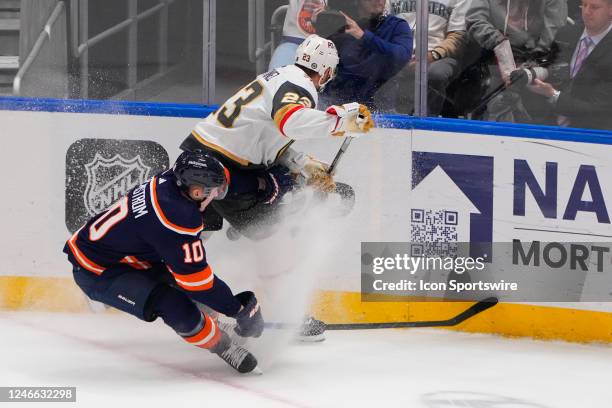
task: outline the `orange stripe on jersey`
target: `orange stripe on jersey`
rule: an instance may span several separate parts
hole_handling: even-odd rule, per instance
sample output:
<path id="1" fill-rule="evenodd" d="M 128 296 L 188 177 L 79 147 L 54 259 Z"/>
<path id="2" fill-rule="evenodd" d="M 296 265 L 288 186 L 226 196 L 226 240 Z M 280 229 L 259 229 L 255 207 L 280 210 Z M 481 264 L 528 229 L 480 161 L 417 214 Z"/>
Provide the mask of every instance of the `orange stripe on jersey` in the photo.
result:
<path id="1" fill-rule="evenodd" d="M 157 177 L 153 177 L 150 183 L 151 199 L 154 210 L 159 219 L 163 225 L 169 229 L 178 233 L 192 235 L 197 236 L 203 228 L 203 224 L 195 228 L 188 228 L 177 225 L 168 220 L 159 204 L 157 197 Z"/>
<path id="2" fill-rule="evenodd" d="M 189 274 L 176 274 L 168 265 L 168 268 L 178 284 L 184 289 L 190 291 L 198 291 L 211 289 L 213 285 L 214 281 L 214 275 L 210 266 L 208 266 L 204 269 L 200 271 Z"/>
<path id="3" fill-rule="evenodd" d="M 214 320 L 210 318 L 210 316 L 203 314 L 204 319 L 205 323 L 201 331 L 194 335 L 184 339 L 189 343 L 202 348 L 212 348 L 217 344 L 221 337 L 221 330 L 219 330 Z"/>
<path id="4" fill-rule="evenodd" d="M 92 261 L 83 253 L 79 249 L 76 244 L 76 241 L 79 233 L 83 227 L 76 232 L 75 232 L 68 242 L 69 247 L 75 258 L 80 266 L 98 275 L 103 274 L 101 273 L 106 269 Z"/>
<path id="5" fill-rule="evenodd" d="M 149 269 L 152 267 L 150 263 L 143 261 L 138 260 L 135 256 L 125 256 L 124 258 L 120 260 L 121 263 L 125 263 L 136 269 L 143 270 Z"/>
<path id="6" fill-rule="evenodd" d="M 249 161 L 240 157 L 213 143 L 205 139 L 194 130 L 190 133 L 202 144 L 220 153 L 226 157 L 239 164 L 243 166 L 247 166 L 251 163 Z"/>
<path id="7" fill-rule="evenodd" d="M 223 165 L 224 174 L 225 172 L 226 182 L 228 186 L 229 186 L 231 182 L 231 179 L 229 170 L 224 166 Z"/>
<path id="8" fill-rule="evenodd" d="M 292 114 L 299 110 L 304 108 L 306 106 L 299 104 L 289 104 L 284 106 L 277 111 L 274 116 L 274 120 L 281 133 L 286 137 L 284 130 L 284 126 L 286 122 Z"/>

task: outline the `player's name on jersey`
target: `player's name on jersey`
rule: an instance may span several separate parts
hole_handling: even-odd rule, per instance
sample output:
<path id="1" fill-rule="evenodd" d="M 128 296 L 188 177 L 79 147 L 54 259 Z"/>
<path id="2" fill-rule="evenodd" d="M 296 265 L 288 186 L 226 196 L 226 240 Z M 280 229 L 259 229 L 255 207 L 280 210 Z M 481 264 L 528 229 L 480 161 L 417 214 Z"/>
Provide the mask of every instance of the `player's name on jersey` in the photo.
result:
<path id="1" fill-rule="evenodd" d="M 138 218 L 148 213 L 145 198 L 145 194 L 148 183 L 145 183 L 136 188 L 133 192 L 131 205 L 133 214 L 135 214 L 135 218 Z"/>

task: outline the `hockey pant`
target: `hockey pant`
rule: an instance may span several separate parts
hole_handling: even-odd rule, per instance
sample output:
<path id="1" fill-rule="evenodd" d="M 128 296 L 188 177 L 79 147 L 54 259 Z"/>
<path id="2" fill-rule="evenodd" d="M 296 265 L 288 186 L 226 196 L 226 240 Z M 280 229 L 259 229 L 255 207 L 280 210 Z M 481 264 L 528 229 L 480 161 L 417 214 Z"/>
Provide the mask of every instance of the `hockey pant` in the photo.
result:
<path id="1" fill-rule="evenodd" d="M 144 321 L 151 322 L 159 317 L 187 342 L 202 348 L 210 348 L 215 346 L 221 337 L 221 333 L 213 319 L 200 311 L 196 305 L 187 294 L 174 286 L 172 277 L 163 264 L 156 264 L 152 269 L 138 270 L 126 265 L 115 265 L 105 270 L 102 275 L 96 275 L 78 266 L 74 266 L 73 275 L 76 283 L 90 299 L 100 302 L 132 315 Z"/>

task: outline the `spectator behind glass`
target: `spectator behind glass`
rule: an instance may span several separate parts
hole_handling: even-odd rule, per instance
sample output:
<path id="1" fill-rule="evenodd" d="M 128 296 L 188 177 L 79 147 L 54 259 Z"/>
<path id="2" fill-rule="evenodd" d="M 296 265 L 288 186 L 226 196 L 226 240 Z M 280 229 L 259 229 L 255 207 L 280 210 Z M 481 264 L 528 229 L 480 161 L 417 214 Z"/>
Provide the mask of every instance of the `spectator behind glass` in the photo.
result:
<path id="1" fill-rule="evenodd" d="M 283 27 L 283 33 L 280 44 L 273 52 L 269 66 L 269 70 L 283 66 L 293 64 L 295 60 L 295 54 L 298 47 L 308 35 L 316 33 L 312 23 L 312 19 L 314 14 L 325 7 L 325 0 L 289 0 L 288 8 Z"/>
<path id="2" fill-rule="evenodd" d="M 567 17 L 567 0 L 473 0 L 466 17 L 468 35 L 483 50 L 486 61 L 493 66 L 497 64 L 500 58 L 495 59 L 493 52 L 496 48 L 500 48 L 507 39 L 509 43 L 512 54 L 517 65 L 527 62 L 531 62 L 546 55 L 550 52 L 552 42 L 558 29 L 565 24 Z M 523 107 L 523 103 L 526 103 L 527 110 L 536 116 L 541 114 L 541 102 L 535 98 L 520 98 L 518 94 L 507 90 L 489 104 L 487 120 L 504 120 L 529 122 L 533 120 Z M 490 90 L 507 80 L 506 72 L 502 75 L 499 69 L 491 68 L 491 79 Z"/>
<path id="3" fill-rule="evenodd" d="M 530 90 L 547 98 L 552 106 L 557 124 L 563 126 L 605 129 L 612 130 L 612 33 L 612 0 L 582 0 L 581 10 L 583 25 L 569 26 L 560 31 L 557 37 L 559 48 L 559 57 L 555 64 L 569 63 L 569 67 L 558 89 L 546 81 L 535 80 Z"/>
<path id="4" fill-rule="evenodd" d="M 332 35 L 330 38 L 338 48 L 340 61 L 336 79 L 330 83 L 325 93 L 325 99 L 334 104 L 340 104 L 356 100 L 374 110 L 379 110 L 378 104 L 374 102 L 374 95 L 378 88 L 395 75 L 409 60 L 412 54 L 412 33 L 408 24 L 405 20 L 388 14 L 385 10 L 385 0 L 355 0 L 355 8 L 352 15 L 344 14 L 346 21 L 346 27 L 344 32 Z M 391 92 L 383 98 L 393 100 L 397 97 L 396 92 Z"/>
<path id="5" fill-rule="evenodd" d="M 429 3 L 428 36 L 428 115 L 437 116 L 441 113 L 446 96 L 446 90 L 451 81 L 455 79 L 461 72 L 462 65 L 461 60 L 465 49 L 466 35 L 466 24 L 465 17 L 471 0 L 442 0 Z M 398 78 L 400 89 L 397 111 L 403 113 L 411 113 L 413 109 L 415 62 L 414 56 L 412 60 L 402 71 Z M 393 10 L 397 16 L 406 19 L 413 31 L 416 26 L 416 1 L 402 0 L 393 4 Z"/>
<path id="6" fill-rule="evenodd" d="M 567 16 L 567 0 L 472 0 L 472 4 L 467 16 L 468 34 L 485 50 L 492 50 L 505 39 L 509 40 L 516 60 L 521 63 L 532 56 L 536 52 L 548 52 L 558 29 L 565 24 Z"/>
<path id="7" fill-rule="evenodd" d="M 313 23 L 317 14 L 325 8 L 327 0 L 289 0 L 288 4 L 288 8 L 283 26 L 281 42 L 273 52 L 269 66 L 269 70 L 294 63 L 297 48 L 307 36 L 316 32 Z M 390 9 L 390 5 L 389 0 L 386 0 L 386 10 Z"/>

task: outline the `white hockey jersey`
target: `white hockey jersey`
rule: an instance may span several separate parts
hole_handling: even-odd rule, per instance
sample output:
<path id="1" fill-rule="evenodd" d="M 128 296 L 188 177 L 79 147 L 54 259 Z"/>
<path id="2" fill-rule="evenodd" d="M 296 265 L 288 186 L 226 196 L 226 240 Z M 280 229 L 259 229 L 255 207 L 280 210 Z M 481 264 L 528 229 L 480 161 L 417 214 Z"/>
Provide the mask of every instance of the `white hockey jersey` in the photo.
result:
<path id="1" fill-rule="evenodd" d="M 331 109 L 329 113 L 313 109 L 317 106 L 318 95 L 315 87 L 311 80 L 301 69 L 294 65 L 288 65 L 262 74 L 231 97 L 213 113 L 197 124 L 190 135 L 181 146 L 184 150 L 191 150 L 196 146 L 206 146 L 243 167 L 250 167 L 260 165 L 269 166 L 297 139 L 328 137 L 336 130 L 339 124 L 339 119 Z"/>
<path id="2" fill-rule="evenodd" d="M 283 27 L 283 35 L 296 38 L 304 38 L 310 34 L 316 33 L 312 23 L 312 15 L 317 9 L 325 7 L 325 0 L 289 0 L 288 8 Z"/>

